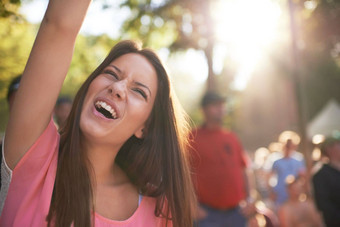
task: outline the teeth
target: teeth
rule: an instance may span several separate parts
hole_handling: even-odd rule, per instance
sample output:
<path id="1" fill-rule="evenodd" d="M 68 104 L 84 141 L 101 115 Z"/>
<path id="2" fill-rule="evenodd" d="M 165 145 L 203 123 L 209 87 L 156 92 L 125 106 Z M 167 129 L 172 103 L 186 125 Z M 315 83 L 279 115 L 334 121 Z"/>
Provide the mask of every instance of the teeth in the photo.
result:
<path id="1" fill-rule="evenodd" d="M 100 107 L 105 109 L 106 110 L 111 113 L 111 114 L 114 119 L 118 116 L 115 115 L 117 115 L 115 111 L 110 105 L 103 101 L 97 101 L 95 104 L 99 109 Z"/>

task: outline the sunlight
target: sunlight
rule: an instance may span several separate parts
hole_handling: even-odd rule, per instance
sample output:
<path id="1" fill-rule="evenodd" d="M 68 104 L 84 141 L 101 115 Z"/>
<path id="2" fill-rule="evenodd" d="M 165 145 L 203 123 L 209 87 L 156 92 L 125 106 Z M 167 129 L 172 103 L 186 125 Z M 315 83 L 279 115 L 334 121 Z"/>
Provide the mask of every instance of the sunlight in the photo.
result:
<path id="1" fill-rule="evenodd" d="M 270 152 L 267 148 L 263 147 L 261 147 L 257 149 L 254 154 L 254 163 L 256 167 L 262 167 L 264 164 L 267 158 L 270 153 Z"/>
<path id="2" fill-rule="evenodd" d="M 198 97 L 200 97 L 204 88 L 205 82 L 208 76 L 208 68 L 203 51 L 199 51 L 192 49 L 175 53 L 165 58 L 162 57 L 162 59 L 166 59 L 166 68 L 170 76 L 171 81 L 174 89 L 183 106 L 186 111 L 190 112 L 194 110 L 198 101 Z"/>
<path id="3" fill-rule="evenodd" d="M 237 89 L 241 90 L 244 89 L 251 74 L 259 61 L 263 55 L 263 53 L 273 42 L 278 34 L 278 23 L 281 12 L 279 5 L 269 0 L 219 0 L 213 7 L 212 13 L 215 23 L 215 32 L 217 41 L 227 46 L 230 52 L 229 54 L 232 59 L 239 64 L 239 71 L 233 86 Z"/>
<path id="4" fill-rule="evenodd" d="M 287 130 L 287 131 L 282 132 L 279 136 L 278 141 L 279 142 L 283 144 L 285 144 L 289 138 L 290 139 L 291 139 L 294 144 L 298 145 L 300 143 L 301 139 L 301 138 L 296 132 Z"/>
<path id="5" fill-rule="evenodd" d="M 130 10 L 126 7 L 119 8 L 119 4 L 123 2 L 122 0 L 118 0 L 113 7 L 103 10 L 103 2 L 95 1 L 90 5 L 88 14 L 85 19 L 80 32 L 86 35 L 99 35 L 106 34 L 113 38 L 119 37 L 121 24 L 126 20 L 130 13 Z M 44 15 L 44 13 L 48 4 L 48 0 L 36 0 L 34 1 L 23 1 L 22 7 L 20 8 L 20 12 L 25 15 L 28 21 L 32 23 L 40 23 Z"/>
<path id="6" fill-rule="evenodd" d="M 188 49 L 190 50 L 178 54 L 178 58 L 177 61 L 173 62 L 168 62 L 172 67 L 173 65 L 173 70 L 176 69 L 176 73 L 182 72 L 181 73 L 186 75 L 196 82 L 200 83 L 204 83 L 208 76 L 208 68 L 205 61 L 205 57 L 203 52 L 191 49 Z"/>

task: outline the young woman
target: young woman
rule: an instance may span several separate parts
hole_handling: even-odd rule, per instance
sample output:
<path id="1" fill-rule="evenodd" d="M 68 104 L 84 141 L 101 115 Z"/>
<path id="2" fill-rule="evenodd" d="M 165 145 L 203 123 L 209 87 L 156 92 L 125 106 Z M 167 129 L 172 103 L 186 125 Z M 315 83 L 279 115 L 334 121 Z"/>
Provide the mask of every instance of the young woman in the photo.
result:
<path id="1" fill-rule="evenodd" d="M 175 226 L 184 227 L 191 226 L 194 196 L 186 159 L 183 122 L 173 102 L 168 77 L 159 59 L 152 51 L 139 48 L 135 43 L 128 41 L 117 44 L 102 63 L 84 83 L 77 94 L 68 120 L 59 135 L 51 119 L 54 105 L 70 64 L 75 40 L 91 0 L 50 0 L 49 4 L 23 75 L 10 117 L 4 143 L 4 154 L 5 160 L 2 164 L 3 184 L 0 197 L 3 208 L 0 220 L 0 226 L 125 226 Z"/>

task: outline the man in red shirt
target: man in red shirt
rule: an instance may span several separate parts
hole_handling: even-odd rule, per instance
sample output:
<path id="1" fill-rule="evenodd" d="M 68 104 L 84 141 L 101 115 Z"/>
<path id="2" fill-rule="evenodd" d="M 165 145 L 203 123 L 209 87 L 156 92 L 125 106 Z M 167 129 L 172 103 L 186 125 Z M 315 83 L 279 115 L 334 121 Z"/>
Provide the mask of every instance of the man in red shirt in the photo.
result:
<path id="1" fill-rule="evenodd" d="M 199 227 L 226 227 L 230 226 L 237 227 L 242 227 L 246 225 L 246 219 L 239 207 L 239 203 L 247 198 L 247 181 L 245 175 L 246 161 L 243 149 L 236 135 L 231 132 L 224 129 L 222 124 L 225 113 L 225 99 L 216 93 L 208 92 L 204 96 L 201 102 L 204 118 L 204 125 L 192 131 L 191 140 L 191 148 L 193 179 L 196 187 L 198 199 L 200 204 L 197 223 Z"/>

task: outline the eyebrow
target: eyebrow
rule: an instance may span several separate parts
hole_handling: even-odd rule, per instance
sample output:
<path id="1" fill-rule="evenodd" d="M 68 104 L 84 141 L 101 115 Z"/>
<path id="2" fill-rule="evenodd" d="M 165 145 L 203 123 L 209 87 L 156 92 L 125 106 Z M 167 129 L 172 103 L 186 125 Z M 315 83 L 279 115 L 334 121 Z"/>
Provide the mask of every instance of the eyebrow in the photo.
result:
<path id="1" fill-rule="evenodd" d="M 149 88 L 147 88 L 149 87 L 140 82 L 137 81 L 133 82 L 137 85 L 145 88 L 149 91 L 151 97 L 151 92 Z M 112 64 L 108 65 L 114 68 L 120 73 L 122 73 L 122 71 L 116 66 Z"/>
<path id="2" fill-rule="evenodd" d="M 139 82 L 135 81 L 134 83 L 137 85 L 145 88 L 149 91 L 151 97 L 151 92 L 149 88 L 145 85 Z"/>
<path id="3" fill-rule="evenodd" d="M 120 73 L 122 73 L 122 71 L 116 66 L 112 64 L 108 65 L 114 68 Z"/>

